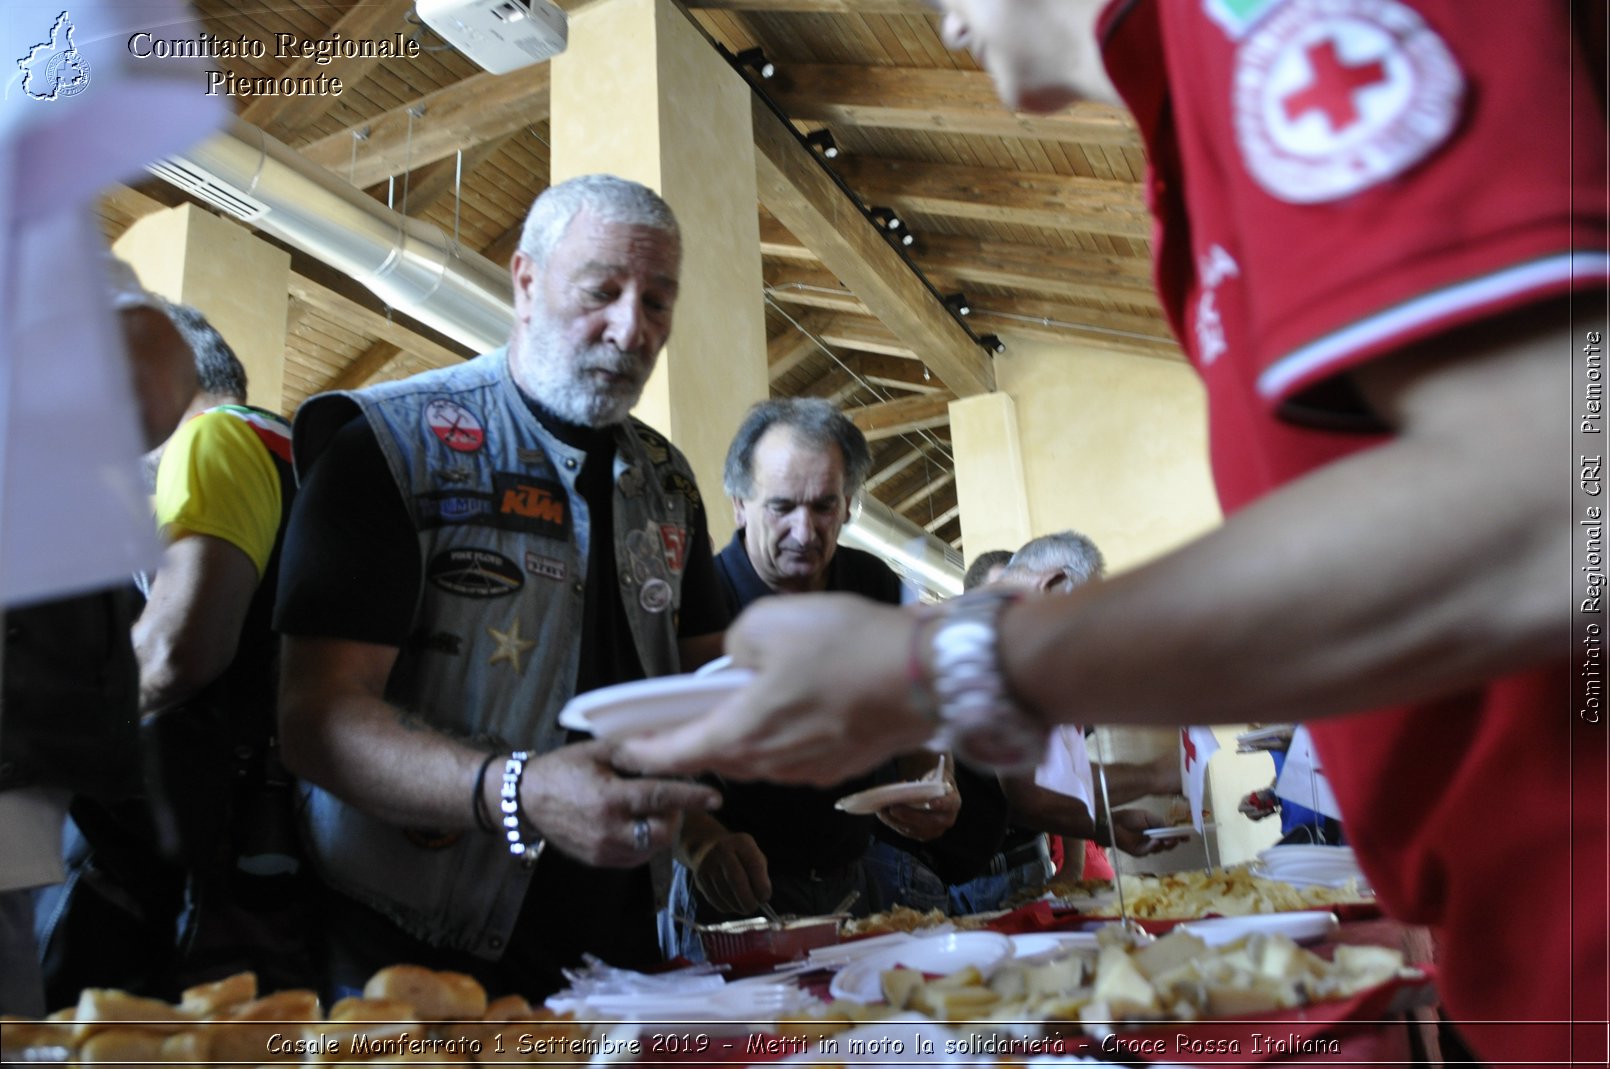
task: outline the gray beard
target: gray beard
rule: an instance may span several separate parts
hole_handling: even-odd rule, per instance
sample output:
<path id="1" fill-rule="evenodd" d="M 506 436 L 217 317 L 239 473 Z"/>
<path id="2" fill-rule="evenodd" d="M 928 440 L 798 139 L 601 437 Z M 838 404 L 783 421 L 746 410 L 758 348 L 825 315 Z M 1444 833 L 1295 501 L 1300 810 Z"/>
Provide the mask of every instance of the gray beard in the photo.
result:
<path id="1" fill-rule="evenodd" d="M 610 391 L 602 390 L 549 359 L 537 359 L 529 370 L 528 376 L 535 398 L 561 419 L 569 423 L 595 428 L 606 427 L 624 422 L 641 394 L 641 388 Z"/>
<path id="2" fill-rule="evenodd" d="M 594 428 L 608 427 L 625 422 L 642 393 L 643 383 L 607 389 L 592 381 L 555 350 L 551 336 L 543 336 L 535 318 L 524 339 L 526 384 L 533 397 L 561 419 L 569 423 Z M 603 368 L 619 372 L 635 372 L 636 360 L 606 344 L 599 343 L 571 356 L 583 368 Z"/>

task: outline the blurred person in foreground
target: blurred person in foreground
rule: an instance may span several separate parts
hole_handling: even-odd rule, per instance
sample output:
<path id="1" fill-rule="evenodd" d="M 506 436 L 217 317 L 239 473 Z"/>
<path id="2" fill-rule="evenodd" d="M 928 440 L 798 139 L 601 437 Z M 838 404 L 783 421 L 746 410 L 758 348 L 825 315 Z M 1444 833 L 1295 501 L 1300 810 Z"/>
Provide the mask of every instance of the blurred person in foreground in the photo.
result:
<path id="1" fill-rule="evenodd" d="M 68 805 L 75 795 L 121 801 L 143 790 L 138 745 L 138 666 L 129 630 L 136 611 L 134 590 L 128 583 L 92 592 L 6 607 L 0 730 L 0 1012 L 41 1016 L 47 1007 L 35 925 L 36 898 L 64 878 L 62 828 Z M 161 444 L 177 424 L 196 385 L 193 355 L 164 300 L 142 289 L 128 265 L 108 255 L 104 261 L 112 303 L 117 312 L 139 429 L 147 450 Z"/>
<path id="2" fill-rule="evenodd" d="M 197 387 L 177 431 L 148 455 L 156 520 L 167 544 L 155 575 L 138 577 L 146 601 L 132 630 L 140 670 L 141 764 L 146 769 L 144 797 L 115 803 L 84 796 L 74 801 L 68 843 L 69 878 L 60 901 L 50 903 L 43 937 L 49 1001 L 65 1005 L 85 986 L 114 986 L 171 999 L 188 986 L 250 969 L 266 991 L 306 986 L 312 981 L 289 781 L 279 763 L 275 721 L 279 642 L 271 627 L 281 546 L 294 492 L 289 423 L 274 413 L 247 405 L 247 375 L 231 347 L 199 311 L 179 304 L 167 312 L 193 354 Z"/>
<path id="3" fill-rule="evenodd" d="M 1228 518 L 1222 527 L 1157 562 L 1056 599 L 964 596 L 933 614 L 886 609 L 844 596 L 789 599 L 754 607 L 728 632 L 728 650 L 759 673 L 755 685 L 696 722 L 629 747 L 622 756 L 655 771 L 700 770 L 809 782 L 842 775 L 938 735 L 965 755 L 1003 768 L 1032 766 L 1053 723 L 1203 724 L 1304 718 L 1311 726 L 1361 864 L 1390 915 L 1438 932 L 1440 995 L 1480 1056 L 1491 1061 L 1568 1059 L 1577 1041 L 1603 1059 L 1604 1029 L 1565 1023 L 1602 1019 L 1606 995 L 1606 832 L 1604 727 L 1575 721 L 1570 702 L 1572 533 L 1568 395 L 1579 351 L 1603 346 L 1606 284 L 1604 6 L 1561 1 L 1525 6 L 1433 0 L 1096 3 L 1092 0 L 941 0 L 946 40 L 978 55 L 1010 108 L 1044 111 L 1119 89 L 1146 139 L 1160 298 L 1207 388 L 1215 478 Z M 1528 875 L 1525 915 L 1514 913 L 1514 871 Z"/>
<path id="4" fill-rule="evenodd" d="M 276 624 L 285 636 L 279 722 L 285 765 L 307 782 L 306 843 L 327 892 L 323 898 L 326 983 L 332 994 L 353 994 L 377 969 L 400 961 L 473 974 L 490 990 L 538 998 L 564 986 L 562 972 L 592 953 L 616 967 L 645 968 L 660 961 L 650 861 L 676 843 L 683 811 L 720 804 L 707 786 L 617 774 L 609 745 L 559 726 L 556 714 L 575 693 L 695 667 L 717 651 L 724 623 L 702 502 L 688 462 L 662 436 L 629 416 L 670 333 L 680 283 L 681 236 L 669 205 L 646 187 L 611 176 L 589 174 L 548 187 L 532 205 L 510 266 L 516 321 L 508 345 L 459 365 L 305 403 L 294 422 L 295 459 L 303 480 L 287 535 Z"/>

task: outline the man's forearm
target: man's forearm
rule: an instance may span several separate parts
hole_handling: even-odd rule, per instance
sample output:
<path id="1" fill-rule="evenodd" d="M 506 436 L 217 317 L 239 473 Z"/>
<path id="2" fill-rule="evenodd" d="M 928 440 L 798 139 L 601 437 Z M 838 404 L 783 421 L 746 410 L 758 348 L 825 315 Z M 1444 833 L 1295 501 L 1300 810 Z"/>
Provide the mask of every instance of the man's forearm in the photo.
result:
<path id="1" fill-rule="evenodd" d="M 1567 337 L 1561 332 L 1523 349 L 1440 370 L 1441 380 L 1402 387 L 1395 401 L 1408 424 L 1390 444 L 1330 465 L 1248 508 L 1211 535 L 1154 564 L 1061 598 L 1017 605 L 1004 614 L 1000 649 L 1015 694 L 1054 719 L 1163 724 L 1313 719 L 1451 691 L 1544 660 L 1557 649 L 1565 618 L 1551 588 L 1567 568 L 1567 533 L 1560 524 L 1566 480 L 1549 477 L 1554 454 L 1550 419 L 1565 388 Z"/>
<path id="2" fill-rule="evenodd" d="M 332 708 L 320 726 L 310 731 L 285 731 L 282 744 L 286 763 L 293 773 L 320 786 L 367 813 L 402 826 L 441 828 L 474 827 L 473 793 L 476 774 L 487 754 L 441 733 L 391 705 L 375 699 L 353 697 Z M 501 773 L 501 765 L 487 772 L 489 780 Z"/>
<path id="3" fill-rule="evenodd" d="M 292 772 L 376 817 L 405 827 L 460 828 L 474 826 L 473 794 L 476 774 L 487 754 L 442 733 L 380 698 L 397 652 L 393 648 L 362 643 L 288 636 L 285 640 L 280 701 L 281 747 L 285 763 Z M 501 768 L 487 771 L 490 780 Z"/>

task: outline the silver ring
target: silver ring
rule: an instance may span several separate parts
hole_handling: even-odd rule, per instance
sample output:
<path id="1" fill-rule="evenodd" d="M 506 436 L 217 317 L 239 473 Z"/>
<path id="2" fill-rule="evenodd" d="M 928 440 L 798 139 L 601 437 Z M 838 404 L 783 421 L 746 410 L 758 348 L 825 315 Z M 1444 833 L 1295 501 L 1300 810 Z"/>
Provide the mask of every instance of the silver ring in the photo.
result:
<path id="1" fill-rule="evenodd" d="M 645 818 L 639 818 L 633 824 L 632 831 L 634 848 L 640 853 L 646 853 L 650 850 L 651 834 L 649 821 Z"/>

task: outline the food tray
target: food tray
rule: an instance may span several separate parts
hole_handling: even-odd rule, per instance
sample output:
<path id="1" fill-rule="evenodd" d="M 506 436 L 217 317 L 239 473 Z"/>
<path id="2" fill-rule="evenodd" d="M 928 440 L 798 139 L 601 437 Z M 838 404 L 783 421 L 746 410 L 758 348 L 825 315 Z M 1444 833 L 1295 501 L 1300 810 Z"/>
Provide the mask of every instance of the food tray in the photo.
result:
<path id="1" fill-rule="evenodd" d="M 840 917 L 835 916 L 787 918 L 777 923 L 761 917 L 696 927 L 706 956 L 711 962 L 750 965 L 785 962 L 806 956 L 811 949 L 837 943 Z"/>

